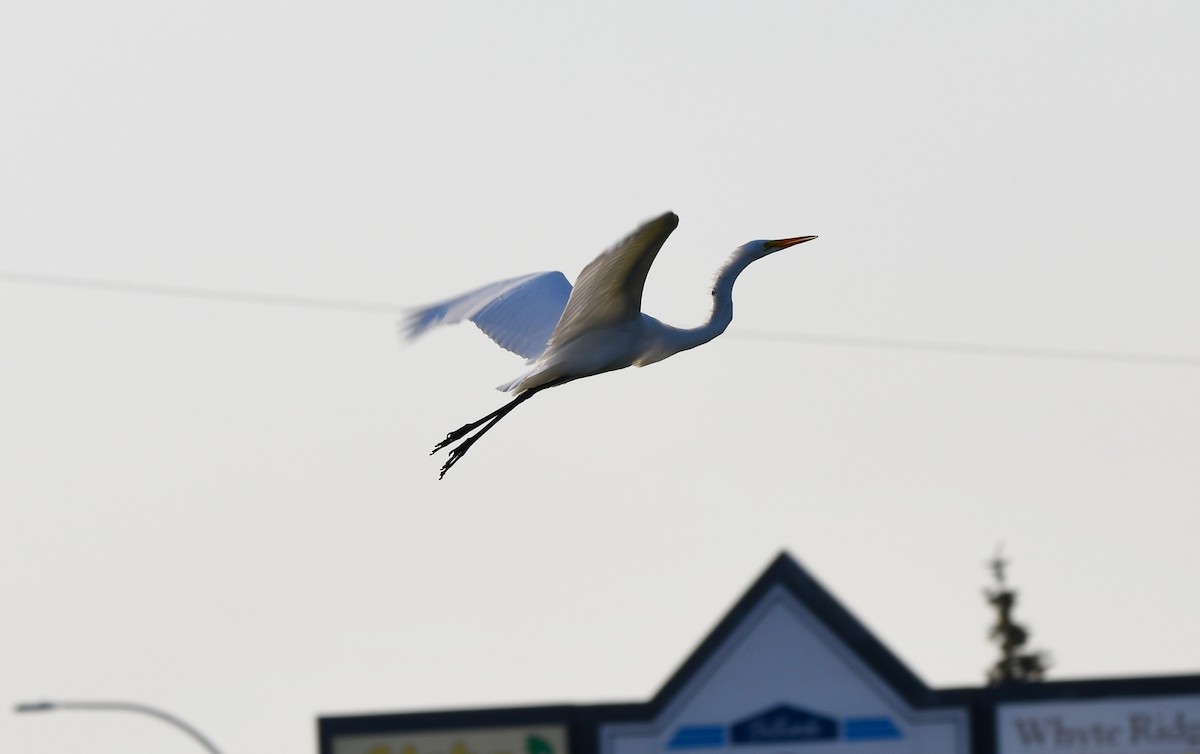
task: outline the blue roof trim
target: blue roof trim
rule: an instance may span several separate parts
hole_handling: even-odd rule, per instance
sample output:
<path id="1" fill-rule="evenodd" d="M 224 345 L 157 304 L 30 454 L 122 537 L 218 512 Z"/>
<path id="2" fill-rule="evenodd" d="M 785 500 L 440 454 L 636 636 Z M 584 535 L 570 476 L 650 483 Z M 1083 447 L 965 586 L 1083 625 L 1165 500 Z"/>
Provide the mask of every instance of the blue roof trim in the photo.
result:
<path id="1" fill-rule="evenodd" d="M 847 741 L 895 740 L 903 738 L 903 734 L 891 719 L 886 717 L 865 717 L 861 718 L 847 718 L 844 722 L 844 736 Z"/>
<path id="2" fill-rule="evenodd" d="M 723 747 L 726 743 L 725 727 L 721 725 L 698 725 L 696 726 L 684 726 L 677 729 L 674 735 L 667 745 L 667 749 L 683 749 Z"/>

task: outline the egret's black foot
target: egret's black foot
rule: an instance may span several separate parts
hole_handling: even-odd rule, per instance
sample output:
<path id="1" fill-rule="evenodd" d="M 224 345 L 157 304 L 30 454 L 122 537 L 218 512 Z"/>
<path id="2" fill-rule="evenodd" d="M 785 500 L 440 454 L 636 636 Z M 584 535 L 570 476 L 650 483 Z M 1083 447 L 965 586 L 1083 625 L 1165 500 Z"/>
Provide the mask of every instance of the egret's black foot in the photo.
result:
<path id="1" fill-rule="evenodd" d="M 478 426 L 480 422 L 468 424 L 452 432 L 448 433 L 446 437 L 434 447 L 430 454 L 431 455 L 461 439 L 467 435 L 472 430 Z"/>
<path id="2" fill-rule="evenodd" d="M 467 452 L 474 443 L 483 434 L 482 432 L 466 439 L 457 447 L 450 450 L 448 459 L 442 467 L 439 474 L 439 480 L 443 479 L 448 470 L 456 464 Z"/>

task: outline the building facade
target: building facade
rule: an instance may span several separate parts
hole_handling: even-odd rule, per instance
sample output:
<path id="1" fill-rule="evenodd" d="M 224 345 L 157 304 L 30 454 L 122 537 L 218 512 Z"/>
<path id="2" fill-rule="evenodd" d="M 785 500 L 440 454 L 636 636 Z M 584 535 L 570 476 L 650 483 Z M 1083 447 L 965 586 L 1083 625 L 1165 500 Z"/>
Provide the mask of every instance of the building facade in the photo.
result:
<path id="1" fill-rule="evenodd" d="M 930 689 L 786 553 L 779 555 L 651 701 L 627 704 L 573 705 L 321 717 L 318 722 L 319 754 L 1200 754 L 1200 675 L 1034 683 L 947 690 Z"/>

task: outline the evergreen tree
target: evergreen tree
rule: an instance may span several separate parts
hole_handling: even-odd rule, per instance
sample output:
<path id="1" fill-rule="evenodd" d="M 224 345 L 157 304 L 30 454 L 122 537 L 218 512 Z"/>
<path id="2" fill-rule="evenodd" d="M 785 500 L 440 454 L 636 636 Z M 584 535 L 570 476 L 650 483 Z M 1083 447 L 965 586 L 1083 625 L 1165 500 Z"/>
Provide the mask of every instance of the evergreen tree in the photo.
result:
<path id="1" fill-rule="evenodd" d="M 1049 655 L 1042 651 L 1024 651 L 1029 638 L 1029 631 L 1022 625 L 1015 622 L 1012 616 L 1017 600 L 1017 592 L 1007 586 L 1004 572 L 1009 562 L 998 552 L 989 563 L 995 582 L 995 589 L 984 589 L 988 603 L 996 610 L 996 621 L 989 631 L 989 639 L 999 645 L 1001 656 L 988 671 L 988 685 L 999 685 L 1009 683 L 1042 681 L 1050 665 Z"/>

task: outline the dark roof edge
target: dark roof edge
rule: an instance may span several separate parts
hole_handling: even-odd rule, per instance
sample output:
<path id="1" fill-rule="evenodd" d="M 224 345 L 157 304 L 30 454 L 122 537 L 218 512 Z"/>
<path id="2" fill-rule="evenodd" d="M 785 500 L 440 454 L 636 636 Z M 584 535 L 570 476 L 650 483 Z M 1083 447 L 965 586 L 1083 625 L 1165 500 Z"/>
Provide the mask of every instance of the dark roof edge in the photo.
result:
<path id="1" fill-rule="evenodd" d="M 773 561 L 660 689 L 648 704 L 655 714 L 682 689 L 713 655 L 774 586 L 782 586 L 815 616 L 914 708 L 940 704 L 938 696 L 847 610 L 794 559 L 784 550 Z"/>
<path id="2" fill-rule="evenodd" d="M 550 705 L 474 708 L 429 711 L 338 714 L 320 716 L 323 725 L 333 732 L 352 731 L 357 734 L 379 731 L 454 729 L 468 727 L 480 727 L 549 724 L 568 721 L 579 707 L 569 704 Z"/>

